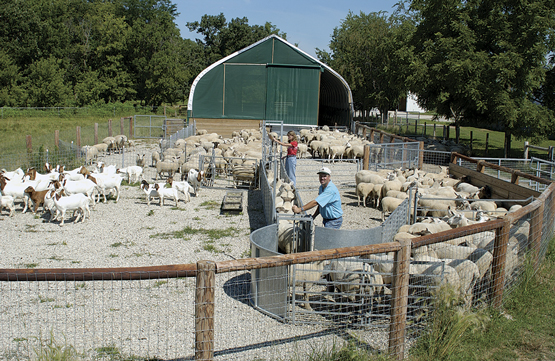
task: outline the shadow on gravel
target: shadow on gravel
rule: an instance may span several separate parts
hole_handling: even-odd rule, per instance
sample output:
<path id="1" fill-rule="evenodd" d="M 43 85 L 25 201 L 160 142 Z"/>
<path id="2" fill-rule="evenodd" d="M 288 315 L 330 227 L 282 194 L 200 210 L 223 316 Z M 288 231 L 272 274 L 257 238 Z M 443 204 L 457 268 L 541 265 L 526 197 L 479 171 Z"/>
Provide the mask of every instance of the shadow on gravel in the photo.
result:
<path id="1" fill-rule="evenodd" d="M 258 189 L 256 190 L 248 190 L 247 201 L 247 211 L 248 213 L 251 232 L 259 228 L 266 226 L 266 222 L 263 205 L 262 198 L 262 191 Z"/>

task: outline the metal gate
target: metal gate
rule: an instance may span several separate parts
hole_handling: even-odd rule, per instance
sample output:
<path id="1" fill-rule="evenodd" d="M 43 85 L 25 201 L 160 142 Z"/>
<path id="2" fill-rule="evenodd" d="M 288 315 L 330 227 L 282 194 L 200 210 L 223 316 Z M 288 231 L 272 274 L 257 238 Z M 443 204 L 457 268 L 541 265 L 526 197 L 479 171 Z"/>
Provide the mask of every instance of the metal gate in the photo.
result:
<path id="1" fill-rule="evenodd" d="M 166 118 L 165 116 L 145 115 L 134 115 L 134 138 L 165 138 L 164 126 Z"/>

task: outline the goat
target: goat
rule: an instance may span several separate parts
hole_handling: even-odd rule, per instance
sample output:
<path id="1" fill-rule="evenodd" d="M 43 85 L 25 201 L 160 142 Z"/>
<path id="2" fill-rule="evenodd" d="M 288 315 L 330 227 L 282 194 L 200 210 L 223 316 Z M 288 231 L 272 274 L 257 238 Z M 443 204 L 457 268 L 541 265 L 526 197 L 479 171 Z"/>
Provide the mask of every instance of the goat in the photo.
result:
<path id="1" fill-rule="evenodd" d="M 169 177 L 166 182 L 173 188 L 175 188 L 179 191 L 184 194 L 185 200 L 184 198 L 185 203 L 189 202 L 190 200 L 190 192 L 194 190 L 192 186 L 186 181 L 180 181 L 182 182 L 175 181 L 174 182 L 173 177 Z"/>
<path id="2" fill-rule="evenodd" d="M 187 180 L 192 187 L 195 195 L 196 196 L 203 180 L 205 177 L 205 172 L 203 171 L 199 171 L 196 169 L 191 169 L 188 173 Z"/>
<path id="3" fill-rule="evenodd" d="M 54 204 L 56 208 L 59 212 L 61 217 L 61 221 L 60 226 L 64 226 L 64 221 L 65 215 L 68 210 L 80 210 L 75 221 L 78 222 L 81 216 L 83 217 L 81 221 L 82 223 L 88 217 L 90 217 L 90 211 L 89 206 L 90 198 L 85 195 L 81 193 L 74 194 L 66 196 L 63 196 L 65 193 L 63 189 L 56 192 L 52 197 Z"/>
<path id="4" fill-rule="evenodd" d="M 48 189 L 40 191 L 36 191 L 32 186 L 28 186 L 25 190 L 25 193 L 27 193 L 30 199 L 34 204 L 33 213 L 34 214 L 36 213 L 39 206 L 43 204 L 43 210 L 46 211 L 46 207 L 44 203 L 46 194 L 51 190 L 49 189 Z"/>
<path id="5" fill-rule="evenodd" d="M 12 196 L 1 195 L 3 196 L 0 196 L 0 211 L 4 208 L 8 208 L 10 212 L 9 213 L 9 217 L 13 217 L 14 212 L 15 208 L 14 199 Z"/>

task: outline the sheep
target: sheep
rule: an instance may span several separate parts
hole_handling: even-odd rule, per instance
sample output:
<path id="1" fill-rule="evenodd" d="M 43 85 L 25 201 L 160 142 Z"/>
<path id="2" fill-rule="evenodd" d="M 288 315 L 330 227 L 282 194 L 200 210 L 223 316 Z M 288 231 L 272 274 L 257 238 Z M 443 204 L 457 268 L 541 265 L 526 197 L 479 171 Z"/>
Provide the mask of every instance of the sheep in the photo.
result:
<path id="1" fill-rule="evenodd" d="M 160 160 L 161 162 L 161 153 L 158 151 L 153 151 L 152 155 L 151 156 L 151 166 L 154 167 Z"/>
<path id="2" fill-rule="evenodd" d="M 145 159 L 146 154 L 137 154 L 136 165 L 142 168 L 144 168 L 146 164 L 146 160 Z"/>
<path id="3" fill-rule="evenodd" d="M 117 150 L 121 152 L 125 145 L 127 141 L 127 137 L 125 135 L 121 134 L 119 135 L 117 135 L 114 137 L 115 141 L 115 146 Z"/>
<path id="4" fill-rule="evenodd" d="M 460 192 L 471 193 L 475 193 L 480 191 L 480 188 L 471 184 L 464 182 L 460 182 L 453 188 L 457 191 Z"/>
<path id="5" fill-rule="evenodd" d="M 173 174 L 178 172 L 180 168 L 180 163 L 176 162 L 174 162 L 163 160 L 165 161 L 160 161 L 156 163 L 156 175 L 155 179 L 158 179 L 158 177 L 162 178 L 162 173 L 168 173 L 168 176 L 173 176 Z"/>
<path id="6" fill-rule="evenodd" d="M 371 298 L 382 291 L 384 287 L 384 282 L 382 276 L 374 270 L 373 266 L 367 263 L 357 262 L 353 266 L 352 262 L 342 262 L 335 260 L 331 262 L 329 276 L 332 286 L 340 292 L 344 296 L 346 295 L 350 302 L 356 302 L 356 295 L 360 295 Z"/>
<path id="7" fill-rule="evenodd" d="M 372 200 L 372 202 L 375 208 L 379 208 L 381 199 L 382 199 L 381 195 L 383 186 L 383 184 L 375 184 L 370 196 L 371 196 Z"/>
<path id="8" fill-rule="evenodd" d="M 94 160 L 98 157 L 98 149 L 94 147 L 86 145 L 81 148 L 81 152 L 85 157 L 85 164 L 92 164 Z"/>
<path id="9" fill-rule="evenodd" d="M 99 155 L 101 154 L 105 155 L 107 152 L 108 148 L 108 144 L 104 143 L 100 143 L 92 146 L 92 147 L 96 148 Z"/>
<path id="10" fill-rule="evenodd" d="M 9 209 L 9 217 L 13 217 L 15 208 L 14 200 L 14 196 L 3 195 L 1 196 L 0 197 L 0 211 L 5 208 Z"/>
<path id="11" fill-rule="evenodd" d="M 376 173 L 368 170 L 360 170 L 362 171 L 358 171 L 355 175 L 355 180 L 357 185 L 362 182 L 369 183 L 378 184 L 382 184 L 386 181 L 383 177 Z"/>
<path id="12" fill-rule="evenodd" d="M 54 204 L 56 208 L 60 214 L 61 220 L 60 226 L 64 226 L 65 215 L 68 210 L 79 210 L 81 213 L 78 214 L 75 222 L 78 222 L 81 215 L 83 216 L 81 222 L 84 222 L 87 217 L 90 217 L 90 210 L 89 205 L 90 199 L 85 195 L 80 193 L 63 196 L 65 193 L 63 189 L 56 192 L 52 197 Z"/>
<path id="13" fill-rule="evenodd" d="M 115 138 L 110 136 L 103 139 L 102 143 L 106 144 L 107 146 L 107 153 L 110 154 L 114 153 L 117 147 Z"/>
<path id="14" fill-rule="evenodd" d="M 304 309 L 312 310 L 309 301 L 309 289 L 322 278 L 326 260 L 313 263 L 301 264 L 292 265 L 289 271 L 289 284 L 293 287 L 302 286 L 303 290 Z M 295 293 L 299 295 L 299 292 Z"/>
<path id="15" fill-rule="evenodd" d="M 382 211 L 382 220 L 385 220 L 386 216 L 384 215 L 389 214 L 395 210 L 403 201 L 403 200 L 397 198 L 389 197 L 385 197 L 381 199 Z"/>
<path id="16" fill-rule="evenodd" d="M 168 177 L 167 181 L 166 181 L 172 188 L 176 188 L 179 191 L 184 194 L 184 200 L 187 204 L 190 200 L 190 192 L 194 190 L 192 186 L 186 181 L 180 181 L 182 182 L 175 181 L 174 182 L 173 177 Z"/>
<path id="17" fill-rule="evenodd" d="M 360 206 L 361 196 L 362 198 L 364 207 L 366 207 L 366 198 L 370 196 L 370 195 L 374 189 L 374 184 L 372 183 L 364 183 L 360 182 L 356 187 L 356 192 L 358 199 L 358 206 Z"/>

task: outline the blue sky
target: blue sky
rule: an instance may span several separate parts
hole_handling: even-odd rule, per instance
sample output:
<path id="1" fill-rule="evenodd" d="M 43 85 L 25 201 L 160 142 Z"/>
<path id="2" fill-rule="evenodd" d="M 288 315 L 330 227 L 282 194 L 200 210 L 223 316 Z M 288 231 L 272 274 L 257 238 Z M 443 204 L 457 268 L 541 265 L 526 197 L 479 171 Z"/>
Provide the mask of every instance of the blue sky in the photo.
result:
<path id="1" fill-rule="evenodd" d="M 287 35 L 287 41 L 293 44 L 297 43 L 299 48 L 315 57 L 315 47 L 328 51 L 328 47 L 334 28 L 339 26 L 350 10 L 356 15 L 362 11 L 366 14 L 373 12 L 384 11 L 391 14 L 394 6 L 399 0 L 364 1 L 360 0 L 356 1 L 344 0 L 299 1 L 283 0 L 274 1 L 238 0 L 201 0 L 199 1 L 175 1 L 179 15 L 176 22 L 181 32 L 182 37 L 192 39 L 203 37 L 199 34 L 189 32 L 185 25 L 187 22 L 200 21 L 203 15 L 216 15 L 223 13 L 228 22 L 234 18 L 248 17 L 249 25 L 262 25 L 266 22 L 270 22 Z"/>

